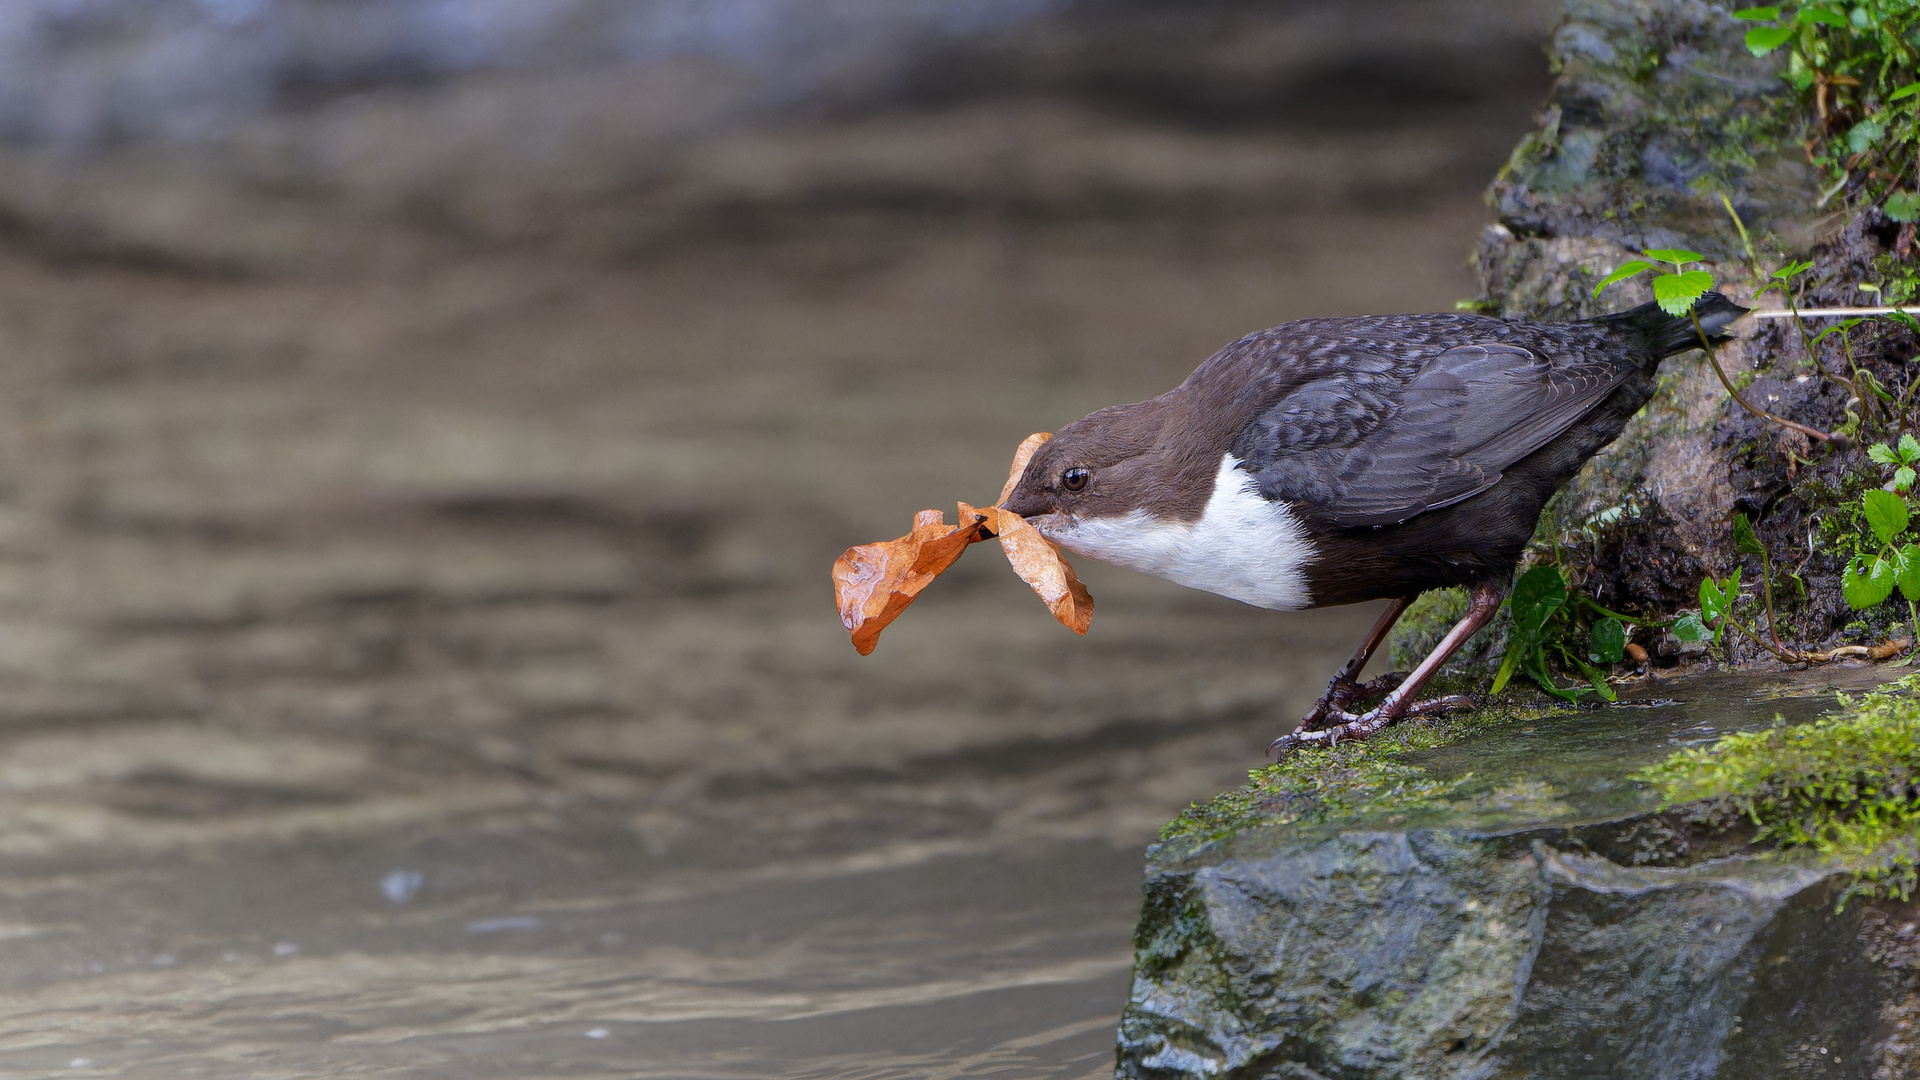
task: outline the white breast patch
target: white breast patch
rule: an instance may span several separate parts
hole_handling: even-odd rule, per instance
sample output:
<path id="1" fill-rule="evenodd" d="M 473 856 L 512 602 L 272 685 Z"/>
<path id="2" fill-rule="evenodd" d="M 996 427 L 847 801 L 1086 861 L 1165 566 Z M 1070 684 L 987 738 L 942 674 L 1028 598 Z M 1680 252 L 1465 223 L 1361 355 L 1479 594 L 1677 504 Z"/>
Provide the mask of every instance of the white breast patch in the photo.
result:
<path id="1" fill-rule="evenodd" d="M 1228 453 L 1223 459 L 1201 519 L 1193 523 L 1165 521 L 1138 509 L 1120 518 L 1071 519 L 1060 516 L 1043 532 L 1050 540 L 1075 553 L 1159 576 L 1180 584 L 1269 609 L 1293 610 L 1310 607 L 1311 599 L 1304 569 L 1316 554 L 1302 526 L 1286 504 L 1261 497 L 1254 476 L 1237 468 L 1240 460 Z"/>

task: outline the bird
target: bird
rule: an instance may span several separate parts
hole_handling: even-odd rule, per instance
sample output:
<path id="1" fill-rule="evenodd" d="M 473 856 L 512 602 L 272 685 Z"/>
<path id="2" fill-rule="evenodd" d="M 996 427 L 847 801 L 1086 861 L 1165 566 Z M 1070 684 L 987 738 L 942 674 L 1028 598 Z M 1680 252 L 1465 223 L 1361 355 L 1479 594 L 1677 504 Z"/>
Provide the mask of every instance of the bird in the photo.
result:
<path id="1" fill-rule="evenodd" d="M 1653 303 L 1579 322 L 1537 322 L 1461 312 L 1304 319 L 1250 334 L 1214 353 L 1176 388 L 1150 400 L 1104 408 L 1066 425 L 1038 448 L 1000 507 L 1024 518 L 1058 548 L 1264 608 L 1292 610 L 1388 600 L 1384 612 L 1302 722 L 1268 747 L 1275 755 L 1369 737 L 1400 720 L 1472 706 L 1462 695 L 1423 700 L 1417 695 L 1438 669 L 1497 613 L 1546 502 L 1649 401 L 1663 359 L 1729 340 L 1728 326 L 1749 310 L 1709 291 L 1678 316 Z M 1360 683 L 1357 678 L 1402 614 L 1425 591 L 1459 586 L 1469 589 L 1467 612 L 1411 672 Z"/>

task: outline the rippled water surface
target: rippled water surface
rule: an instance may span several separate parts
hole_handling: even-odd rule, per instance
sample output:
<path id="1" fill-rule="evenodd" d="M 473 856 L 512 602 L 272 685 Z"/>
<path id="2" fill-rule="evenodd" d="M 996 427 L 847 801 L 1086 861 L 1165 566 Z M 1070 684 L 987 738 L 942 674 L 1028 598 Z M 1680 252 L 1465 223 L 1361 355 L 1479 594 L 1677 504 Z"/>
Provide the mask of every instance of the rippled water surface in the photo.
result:
<path id="1" fill-rule="evenodd" d="M 834 619 L 826 570 L 842 547 L 903 532 L 914 510 L 991 495 L 1018 440 L 1099 406 L 1158 393 L 1236 335 L 1304 315 L 1445 308 L 1475 290 L 1465 257 L 1486 217 L 1478 196 L 1542 90 L 1527 37 L 1514 76 L 1454 99 L 1414 88 L 1353 113 L 1312 113 L 1404 67 L 1366 67 L 1368 29 L 1297 5 L 1338 63 L 1313 61 L 1286 123 L 1215 123 L 1025 91 L 731 130 L 646 185 L 568 194 L 556 236 L 465 232 L 473 215 L 547 221 L 462 187 L 458 206 L 370 187 L 347 211 L 276 179 L 229 205 L 147 157 L 67 179 L 46 161 L 0 163 L 0 193 L 66 225 L 5 230 L 0 287 L 0 1076 L 1073 1077 L 1106 1074 L 1126 984 L 1142 847 L 1179 807 L 1237 782 L 1285 720 L 1301 713 L 1372 617 L 1365 609 L 1277 616 L 1095 566 L 1083 568 L 1100 608 L 1086 640 L 1062 631 L 987 546 L 977 549 L 890 630 L 874 657 L 857 658 Z M 387 131 L 391 157 L 472 117 L 413 86 L 318 114 L 316 142 L 354 161 L 353 132 Z"/>

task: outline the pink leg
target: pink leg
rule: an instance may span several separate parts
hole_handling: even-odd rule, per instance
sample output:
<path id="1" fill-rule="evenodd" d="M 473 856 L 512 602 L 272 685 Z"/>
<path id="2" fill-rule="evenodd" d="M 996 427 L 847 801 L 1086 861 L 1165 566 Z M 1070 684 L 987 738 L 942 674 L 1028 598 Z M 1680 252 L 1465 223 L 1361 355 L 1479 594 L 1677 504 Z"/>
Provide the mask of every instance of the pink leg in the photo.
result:
<path id="1" fill-rule="evenodd" d="M 1394 599 L 1384 611 L 1354 653 L 1330 683 L 1326 691 L 1300 725 L 1301 729 L 1312 730 L 1343 714 L 1349 705 L 1370 695 L 1392 689 L 1399 682 L 1395 676 L 1383 676 L 1364 685 L 1356 682 L 1358 676 L 1396 623 L 1412 603 L 1415 595 Z"/>
<path id="2" fill-rule="evenodd" d="M 1332 746 L 1343 738 L 1363 739 L 1407 716 L 1441 713 L 1471 706 L 1471 700 L 1461 695 L 1416 702 L 1414 696 L 1439 668 L 1474 634 L 1490 622 L 1498 610 L 1506 592 L 1505 582 L 1484 582 L 1473 587 L 1467 613 L 1409 676 L 1374 709 L 1360 716 L 1342 713 L 1333 717 L 1340 722 L 1320 730 L 1299 729 L 1274 741 L 1268 752 L 1281 755 L 1306 746 Z"/>

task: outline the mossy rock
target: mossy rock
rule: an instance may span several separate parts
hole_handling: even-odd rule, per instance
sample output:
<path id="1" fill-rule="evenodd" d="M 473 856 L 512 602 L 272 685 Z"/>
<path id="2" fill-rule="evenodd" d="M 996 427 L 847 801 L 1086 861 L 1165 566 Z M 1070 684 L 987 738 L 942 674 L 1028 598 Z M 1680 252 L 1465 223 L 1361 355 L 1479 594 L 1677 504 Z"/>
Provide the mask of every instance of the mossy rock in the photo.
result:
<path id="1" fill-rule="evenodd" d="M 1915 1076 L 1920 1067 L 1901 1024 L 1919 1016 L 1920 904 L 1856 894 L 1866 862 L 1803 847 L 1783 849 L 1723 794 L 1669 807 L 1649 771 L 1722 736 L 1810 722 L 1837 705 L 1822 676 L 1714 676 L 1666 683 L 1663 698 L 1599 710 L 1509 709 L 1405 726 L 1370 744 L 1348 744 L 1256 772 L 1250 785 L 1183 814 L 1151 851 L 1132 993 L 1121 1024 L 1119 1077 L 1206 1077 L 1451 1078 Z M 1879 724 L 1920 731 L 1920 701 L 1879 697 Z M 1871 682 L 1872 669 L 1843 674 Z"/>

